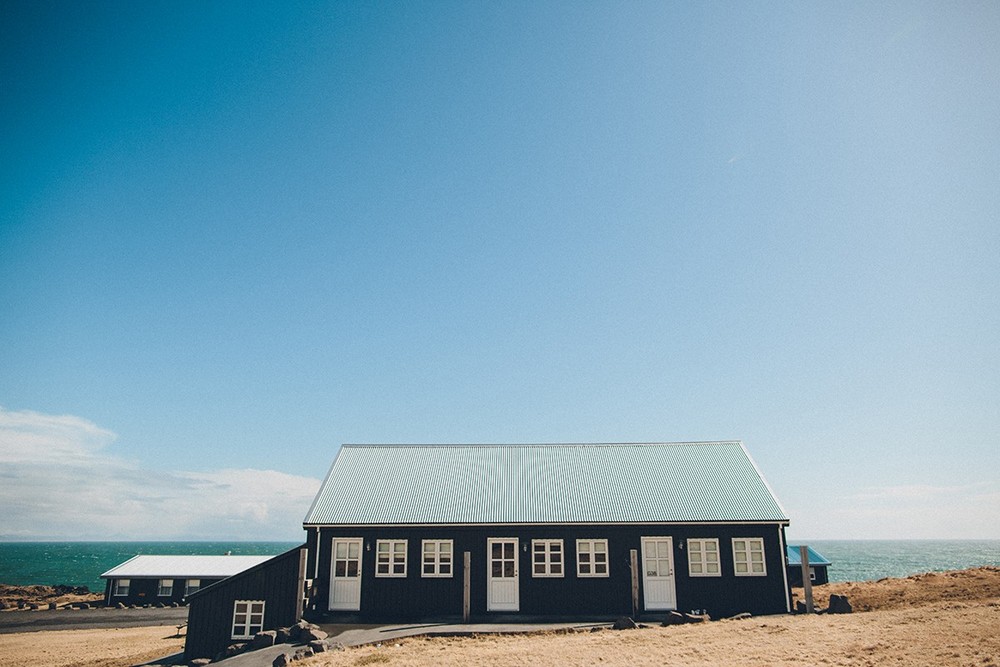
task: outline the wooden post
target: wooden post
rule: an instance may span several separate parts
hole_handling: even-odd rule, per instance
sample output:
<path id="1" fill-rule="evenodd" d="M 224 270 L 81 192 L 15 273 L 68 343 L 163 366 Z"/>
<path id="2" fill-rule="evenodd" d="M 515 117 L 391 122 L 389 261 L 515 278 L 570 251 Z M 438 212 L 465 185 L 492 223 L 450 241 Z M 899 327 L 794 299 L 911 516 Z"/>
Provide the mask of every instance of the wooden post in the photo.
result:
<path id="1" fill-rule="evenodd" d="M 471 604 L 471 552 L 465 551 L 463 554 L 463 622 L 469 624 Z"/>
<path id="2" fill-rule="evenodd" d="M 812 586 L 809 568 L 808 547 L 804 545 L 799 547 L 801 567 L 805 600 L 806 608 L 806 612 L 810 614 L 814 613 L 814 603 L 812 591 Z"/>
<path id="3" fill-rule="evenodd" d="M 638 559 L 638 553 L 636 549 L 630 549 L 630 556 L 631 582 L 632 604 L 632 619 L 637 618 L 639 603 L 639 582 Z"/>

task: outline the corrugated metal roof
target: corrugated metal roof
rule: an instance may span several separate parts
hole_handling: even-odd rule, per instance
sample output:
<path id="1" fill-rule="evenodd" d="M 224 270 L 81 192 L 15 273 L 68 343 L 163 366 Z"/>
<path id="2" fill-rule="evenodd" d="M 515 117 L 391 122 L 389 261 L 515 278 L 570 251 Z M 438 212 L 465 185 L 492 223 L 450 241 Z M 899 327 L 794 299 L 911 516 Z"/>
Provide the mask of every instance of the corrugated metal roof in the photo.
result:
<path id="1" fill-rule="evenodd" d="M 102 574 L 102 578 L 152 577 L 161 578 L 173 577 L 178 578 L 218 578 L 231 576 L 268 560 L 274 556 L 194 555 L 138 555 Z"/>
<path id="2" fill-rule="evenodd" d="M 346 525 L 694 522 L 787 522 L 785 513 L 740 441 L 693 443 L 516 445 L 343 445 L 304 521 L 305 525 L 323 524 Z"/>
<path id="3" fill-rule="evenodd" d="M 786 560 L 789 565 L 797 566 L 801 565 L 801 561 L 799 549 L 799 545 L 789 545 L 786 545 Z M 808 557 L 810 565 L 831 565 L 832 563 L 819 553 L 812 548 L 807 546 Z"/>

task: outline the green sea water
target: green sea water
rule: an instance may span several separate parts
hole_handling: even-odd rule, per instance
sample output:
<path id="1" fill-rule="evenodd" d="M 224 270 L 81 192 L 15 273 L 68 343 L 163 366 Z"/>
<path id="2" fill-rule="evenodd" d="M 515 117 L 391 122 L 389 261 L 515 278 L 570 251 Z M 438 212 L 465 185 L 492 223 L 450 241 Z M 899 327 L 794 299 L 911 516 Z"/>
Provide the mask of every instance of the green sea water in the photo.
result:
<path id="1" fill-rule="evenodd" d="M 18 585 L 31 584 L 85 586 L 92 591 L 103 592 L 105 583 L 99 576 L 104 572 L 136 555 L 142 554 L 165 555 L 220 555 L 230 552 L 234 555 L 276 555 L 299 544 L 294 542 L 159 542 L 0 542 L 0 583 Z"/>
<path id="2" fill-rule="evenodd" d="M 209 555 L 231 552 L 235 555 L 269 555 L 281 553 L 297 545 L 293 542 L 0 542 L 0 583 L 23 585 L 34 584 L 86 586 L 93 591 L 103 591 L 105 586 L 99 575 L 137 554 L 166 554 Z M 830 581 L 856 581 L 875 580 L 885 577 L 901 577 L 924 572 L 959 569 L 985 565 L 1000 566 L 1000 540 L 971 541 L 957 540 L 896 540 L 892 541 L 866 540 L 791 540 L 793 544 L 809 544 L 833 563 L 829 570 Z"/>

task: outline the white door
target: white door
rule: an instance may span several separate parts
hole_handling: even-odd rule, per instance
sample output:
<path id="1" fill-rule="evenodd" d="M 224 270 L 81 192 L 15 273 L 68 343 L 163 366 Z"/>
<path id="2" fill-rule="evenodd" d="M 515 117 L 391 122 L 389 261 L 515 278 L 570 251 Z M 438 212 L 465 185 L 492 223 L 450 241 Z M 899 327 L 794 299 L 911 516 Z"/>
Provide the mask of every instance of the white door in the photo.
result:
<path id="1" fill-rule="evenodd" d="M 362 538 L 334 538 L 332 545 L 332 556 L 329 610 L 360 610 L 362 559 Z"/>
<path id="2" fill-rule="evenodd" d="M 672 552 L 672 538 L 668 537 L 641 537 L 643 578 L 644 608 L 648 610 L 676 610 L 676 594 L 674 576 Z"/>
<path id="3" fill-rule="evenodd" d="M 487 611 L 519 611 L 518 550 L 518 538 L 488 538 L 488 589 Z"/>

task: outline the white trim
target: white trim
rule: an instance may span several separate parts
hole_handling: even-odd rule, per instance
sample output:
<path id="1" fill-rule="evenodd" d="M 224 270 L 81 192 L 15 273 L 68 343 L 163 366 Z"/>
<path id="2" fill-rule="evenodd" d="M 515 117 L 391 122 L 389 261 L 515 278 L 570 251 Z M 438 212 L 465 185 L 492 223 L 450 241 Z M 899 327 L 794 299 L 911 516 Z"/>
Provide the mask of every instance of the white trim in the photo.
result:
<path id="1" fill-rule="evenodd" d="M 172 578 L 168 578 L 164 579 L 162 578 L 158 580 L 158 584 L 157 597 L 171 597 L 173 594 L 174 585 L 174 581 Z M 164 586 L 163 582 L 169 582 L 169 586 Z M 167 592 L 163 592 L 166 587 Z"/>
<path id="2" fill-rule="evenodd" d="M 422 539 L 421 543 L 420 562 L 420 574 L 422 578 L 453 578 L 455 565 L 454 542 L 452 539 Z M 442 551 L 441 546 L 448 544 L 447 563 L 442 562 Z M 445 563 L 448 569 L 448 573 L 442 573 L 442 567 Z M 429 563 L 433 569 L 429 574 L 426 569 Z M 429 553 L 426 548 L 433 544 L 433 550 Z M 431 561 L 427 559 L 428 554 L 432 556 Z"/>
<path id="3" fill-rule="evenodd" d="M 536 578 L 565 578 L 565 547 L 563 539 L 543 539 L 531 539 L 530 557 L 531 577 Z M 541 554 L 544 559 L 540 562 L 536 562 L 535 553 Z M 542 565 L 542 573 L 537 572 L 537 565 Z M 558 551 L 553 551 L 552 546 L 558 544 Z M 536 546 L 542 546 L 542 551 L 536 551 Z M 557 564 L 559 572 L 552 572 Z"/>
<path id="4" fill-rule="evenodd" d="M 407 574 L 408 539 L 381 539 L 376 540 L 375 561 L 375 577 L 398 578 L 405 578 Z M 383 553 L 382 548 L 383 544 L 387 547 L 385 553 L 388 557 L 384 563 L 381 558 Z M 396 572 L 397 566 L 402 563 L 402 572 Z M 384 565 L 388 566 L 385 572 L 380 572 L 380 568 Z M 403 547 L 401 553 L 396 548 L 400 543 Z"/>
<path id="5" fill-rule="evenodd" d="M 782 554 L 785 554 L 786 566 L 781 568 L 782 572 L 784 585 L 786 606 L 786 612 L 791 613 L 791 590 L 789 586 L 788 576 L 787 553 L 787 546 L 785 542 L 784 530 L 780 527 L 778 529 L 779 546 Z"/>
<path id="6" fill-rule="evenodd" d="M 687 547 L 688 575 L 692 577 L 722 577 L 721 552 L 718 538 L 687 538 Z M 703 547 L 705 543 L 714 543 L 716 559 L 714 563 L 716 571 L 711 573 L 707 568 L 710 563 L 705 556 L 711 552 Z M 692 553 L 698 553 L 701 557 L 702 572 L 697 572 L 693 571 Z M 693 543 L 699 543 L 698 549 L 693 547 Z"/>
<path id="7" fill-rule="evenodd" d="M 734 571 L 734 575 L 738 577 L 758 576 L 767 577 L 766 559 L 764 545 L 764 539 L 761 537 L 735 537 L 731 539 L 732 544 Z M 759 563 L 762 571 L 754 571 L 755 560 L 753 561 L 752 555 L 755 551 L 751 545 L 759 542 L 761 559 Z M 747 572 L 740 572 L 739 569 L 741 562 L 738 558 L 738 554 L 742 552 L 745 557 L 744 562 L 747 568 Z M 737 551 L 737 542 L 746 542 L 746 548 L 742 550 Z"/>
<path id="8" fill-rule="evenodd" d="M 231 626 L 231 639 L 252 639 L 256 633 L 261 632 L 264 626 L 265 600 L 235 600 L 233 610 L 233 620 Z M 244 631 L 238 635 L 237 631 L 237 617 L 242 614 L 246 617 L 243 620 L 239 625 Z M 254 605 L 260 605 L 259 611 L 254 611 Z M 242 604 L 244 606 L 243 610 L 239 609 Z"/>
<path id="9" fill-rule="evenodd" d="M 740 525 L 766 526 L 771 525 L 788 526 L 790 522 L 787 518 L 782 520 L 756 520 L 736 521 L 728 520 L 710 521 L 635 521 L 623 522 L 619 521 L 601 522 L 570 521 L 560 522 L 520 522 L 498 523 L 377 523 L 341 524 L 303 524 L 303 529 L 314 528 L 343 529 L 348 528 L 352 529 L 398 527 L 402 528 L 419 527 L 449 528 L 483 527 L 500 528 L 531 526 L 555 527 L 564 526 L 688 526 L 692 525 L 701 526 L 717 526 Z"/>
<path id="10" fill-rule="evenodd" d="M 576 576 L 579 578 L 606 578 L 610 576 L 610 565 L 609 542 L 607 538 L 586 538 L 586 539 L 576 539 Z M 582 572 L 581 549 L 581 544 L 588 544 L 591 548 L 586 552 L 592 554 L 601 553 L 594 548 L 598 543 L 603 543 L 604 562 L 603 560 L 604 570 L 603 574 L 598 572 L 598 563 L 596 559 L 591 559 L 588 564 L 590 569 L 589 573 Z"/>

